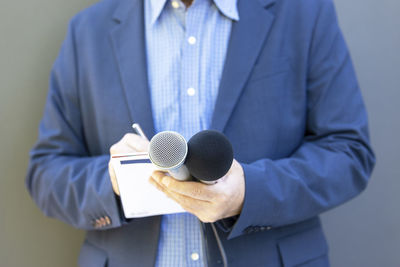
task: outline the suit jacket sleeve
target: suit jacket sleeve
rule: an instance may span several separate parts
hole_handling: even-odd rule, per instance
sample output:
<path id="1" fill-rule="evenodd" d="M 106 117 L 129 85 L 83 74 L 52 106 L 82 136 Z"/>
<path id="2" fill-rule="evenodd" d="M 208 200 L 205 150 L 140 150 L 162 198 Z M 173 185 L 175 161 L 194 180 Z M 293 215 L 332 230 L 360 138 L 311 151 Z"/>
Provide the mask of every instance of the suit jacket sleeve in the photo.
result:
<path id="1" fill-rule="evenodd" d="M 367 116 L 348 51 L 337 23 L 335 11 L 332 1 L 328 0 L 316 1 L 322 4 L 315 23 L 308 62 L 307 93 L 308 99 L 306 132 L 303 143 L 293 154 L 288 157 L 277 160 L 263 159 L 247 164 L 242 164 L 245 175 L 245 197 L 243 209 L 239 217 L 230 228 L 230 239 L 245 233 L 254 226 L 261 226 L 277 227 L 294 223 L 313 217 L 350 199 L 358 194 L 365 188 L 375 161 L 374 156 L 369 144 Z M 222 220 L 226 227 L 229 220 Z"/>
<path id="2" fill-rule="evenodd" d="M 85 144 L 84 131 L 81 120 L 78 86 L 78 58 L 76 58 L 73 23 L 71 23 L 68 33 L 51 73 L 48 96 L 43 118 L 40 124 L 38 141 L 32 150 L 30 156 L 30 160 L 26 182 L 27 187 L 35 202 L 46 215 L 59 219 L 78 228 L 87 229 L 94 229 L 94 220 L 107 215 L 112 223 L 103 229 L 121 226 L 121 220 L 116 200 L 113 193 L 108 172 L 109 155 L 89 155 Z"/>

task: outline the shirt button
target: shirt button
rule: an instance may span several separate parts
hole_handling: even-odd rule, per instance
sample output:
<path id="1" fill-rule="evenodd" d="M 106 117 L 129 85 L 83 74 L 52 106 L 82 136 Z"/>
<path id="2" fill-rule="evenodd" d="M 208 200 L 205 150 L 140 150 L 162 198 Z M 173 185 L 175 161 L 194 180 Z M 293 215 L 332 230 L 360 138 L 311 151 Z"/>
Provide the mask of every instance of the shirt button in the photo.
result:
<path id="1" fill-rule="evenodd" d="M 180 7 L 180 3 L 179 5 L 178 1 L 172 1 L 171 6 L 172 4 L 172 7 L 176 9 Z"/>
<path id="2" fill-rule="evenodd" d="M 190 96 L 194 96 L 196 92 L 194 88 L 188 88 L 187 90 L 187 94 Z"/>
<path id="3" fill-rule="evenodd" d="M 188 39 L 189 44 L 194 45 L 196 42 L 196 38 L 194 36 L 190 36 Z"/>
<path id="4" fill-rule="evenodd" d="M 194 262 L 195 261 L 199 260 L 199 254 L 195 252 L 191 254 L 191 258 Z"/>

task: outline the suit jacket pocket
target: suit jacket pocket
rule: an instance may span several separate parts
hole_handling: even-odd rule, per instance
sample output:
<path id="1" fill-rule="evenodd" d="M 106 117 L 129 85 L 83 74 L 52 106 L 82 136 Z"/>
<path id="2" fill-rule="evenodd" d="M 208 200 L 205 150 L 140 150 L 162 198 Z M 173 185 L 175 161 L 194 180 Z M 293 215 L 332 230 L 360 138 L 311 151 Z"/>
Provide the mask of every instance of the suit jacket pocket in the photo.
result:
<path id="1" fill-rule="evenodd" d="M 323 233 L 321 227 L 317 227 L 289 236 L 288 236 L 278 240 L 278 246 L 283 265 L 284 267 L 288 267 L 297 266 L 302 264 L 327 255 L 328 251 L 328 247 Z M 326 259 L 326 265 L 320 265 L 323 266 L 328 266 L 328 263 Z"/>
<path id="2" fill-rule="evenodd" d="M 93 245 L 86 240 L 82 246 L 79 257 L 78 261 L 78 265 L 81 267 L 106 267 L 107 265 L 107 259 L 108 259 L 107 255 L 105 251 Z"/>

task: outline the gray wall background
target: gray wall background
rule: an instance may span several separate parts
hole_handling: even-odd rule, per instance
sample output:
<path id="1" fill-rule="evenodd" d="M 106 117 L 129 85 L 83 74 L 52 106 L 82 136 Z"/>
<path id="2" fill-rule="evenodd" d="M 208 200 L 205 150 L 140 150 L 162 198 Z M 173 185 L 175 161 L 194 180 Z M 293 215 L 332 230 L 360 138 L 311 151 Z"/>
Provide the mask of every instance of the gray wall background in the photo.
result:
<path id="1" fill-rule="evenodd" d="M 0 15 L 0 151 L 0 267 L 15 267 L 26 266 L 39 267 L 54 266 L 65 267 L 75 266 L 80 246 L 84 233 L 53 219 L 45 218 L 31 200 L 24 186 L 24 179 L 28 158 L 28 152 L 37 137 L 37 128 L 42 112 L 46 96 L 49 71 L 64 37 L 69 18 L 83 8 L 95 2 L 95 0 L 62 0 L 10 1 L 1 0 Z M 350 202 L 323 215 L 324 227 L 330 243 L 330 258 L 334 267 L 352 266 L 369 267 L 381 266 L 390 267 L 400 266 L 400 156 L 400 121 L 399 117 L 400 81 L 400 0 L 335 0 L 341 25 L 351 51 L 369 113 L 372 142 L 378 158 L 378 162 L 369 186 L 361 196 Z"/>

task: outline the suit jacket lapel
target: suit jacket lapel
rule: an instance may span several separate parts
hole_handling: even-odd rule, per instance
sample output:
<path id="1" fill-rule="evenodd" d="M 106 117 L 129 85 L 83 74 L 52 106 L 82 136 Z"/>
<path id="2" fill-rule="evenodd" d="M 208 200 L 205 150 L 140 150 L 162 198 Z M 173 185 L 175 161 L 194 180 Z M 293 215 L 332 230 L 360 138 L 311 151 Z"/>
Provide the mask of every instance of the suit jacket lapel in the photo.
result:
<path id="1" fill-rule="evenodd" d="M 273 4 L 274 0 L 264 0 L 262 4 L 258 1 L 242 0 L 237 2 L 240 18 L 238 22 L 233 22 L 230 39 L 223 72 L 219 88 L 219 92 L 216 103 L 212 121 L 211 128 L 216 130 L 223 131 L 226 124 L 240 95 L 243 88 L 265 40 L 273 21 L 274 15 L 266 8 Z"/>
<path id="2" fill-rule="evenodd" d="M 128 105 L 132 122 L 139 123 L 149 139 L 154 135 L 154 128 L 148 82 L 146 56 L 144 21 L 144 8 L 142 0 L 120 0 L 113 17 L 117 24 L 113 29 L 110 34 L 113 50 L 117 63 L 124 92 L 127 105 Z M 154 266 L 157 252 L 161 217 L 156 215 L 149 220 L 153 235 L 147 237 L 149 242 L 145 244 L 145 249 L 138 250 L 139 253 L 129 252 L 130 262 L 137 262 L 142 266 Z M 145 220 L 138 219 L 138 222 L 145 223 Z"/>
<path id="3" fill-rule="evenodd" d="M 150 138 L 154 135 L 154 128 L 148 82 L 145 41 L 144 12 L 143 0 L 122 0 L 119 5 L 114 14 L 114 20 L 118 23 L 111 32 L 111 38 L 113 46 L 113 51 L 116 57 L 127 104 L 129 108 L 132 122 L 139 123 L 146 135 Z"/>

